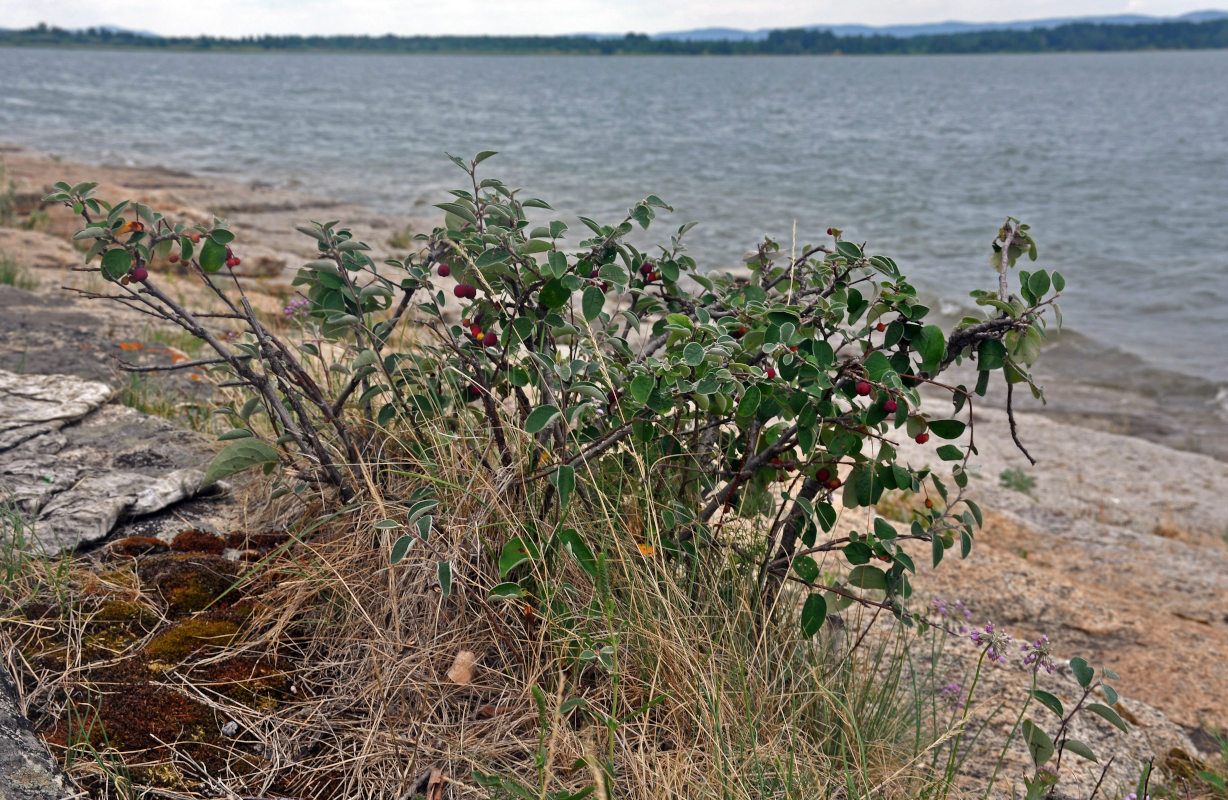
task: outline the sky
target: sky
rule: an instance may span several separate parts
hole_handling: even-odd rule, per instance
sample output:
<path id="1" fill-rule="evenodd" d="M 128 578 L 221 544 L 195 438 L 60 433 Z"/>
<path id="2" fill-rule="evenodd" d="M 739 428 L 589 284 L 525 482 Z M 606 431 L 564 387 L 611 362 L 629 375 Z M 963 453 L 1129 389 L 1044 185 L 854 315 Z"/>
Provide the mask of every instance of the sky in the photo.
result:
<path id="1" fill-rule="evenodd" d="M 831 0 L 569 0 L 209 0 L 39 0 L 0 0 L 0 28 L 26 28 L 41 22 L 69 29 L 108 25 L 168 35 L 243 36 L 253 34 L 484 34 L 653 33 L 709 27 L 754 29 L 810 25 L 858 23 L 877 25 L 936 22 L 954 20 L 979 22 L 1128 13 L 1170 16 L 1218 5 L 1214 0 L 1018 0 L 1008 3 L 985 0 Z"/>

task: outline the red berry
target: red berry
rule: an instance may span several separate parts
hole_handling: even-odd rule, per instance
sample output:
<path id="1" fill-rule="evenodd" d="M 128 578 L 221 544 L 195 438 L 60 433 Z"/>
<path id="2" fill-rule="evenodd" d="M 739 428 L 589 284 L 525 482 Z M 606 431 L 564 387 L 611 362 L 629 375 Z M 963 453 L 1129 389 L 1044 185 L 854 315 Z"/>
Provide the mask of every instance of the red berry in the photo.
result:
<path id="1" fill-rule="evenodd" d="M 824 466 L 817 471 L 815 477 L 818 482 L 825 484 L 832 476 L 830 470 Z"/>
<path id="2" fill-rule="evenodd" d="M 460 283 L 455 286 L 453 290 L 454 295 L 459 298 L 472 298 L 476 297 L 476 287 L 469 284 Z"/>
<path id="3" fill-rule="evenodd" d="M 470 329 L 471 335 L 476 339 L 480 340 L 483 336 L 483 332 L 479 325 L 473 324 Z"/>
<path id="4" fill-rule="evenodd" d="M 193 233 L 188 237 L 192 243 L 199 243 L 202 236 L 198 233 Z"/>
<path id="5" fill-rule="evenodd" d="M 651 262 L 645 262 L 640 269 L 641 274 L 645 276 L 649 276 L 653 271 L 653 266 Z"/>
<path id="6" fill-rule="evenodd" d="M 769 379 L 774 379 L 776 376 L 776 370 L 771 366 L 766 367 L 766 377 Z"/>
<path id="7" fill-rule="evenodd" d="M 480 397 L 482 394 L 482 390 L 478 385 L 474 384 L 470 384 L 468 388 L 469 394 L 473 397 Z"/>
<path id="8" fill-rule="evenodd" d="M 144 282 L 148 277 L 148 273 L 146 269 L 142 267 L 136 267 L 131 274 L 131 280 L 137 282 Z"/>
<path id="9" fill-rule="evenodd" d="M 876 329 L 878 332 L 882 332 L 886 330 L 886 326 L 885 324 L 880 322 L 876 325 Z"/>
<path id="10" fill-rule="evenodd" d="M 798 352 L 798 346 L 792 346 L 788 347 L 789 351 L 794 353 Z"/>
<path id="11" fill-rule="evenodd" d="M 930 438 L 928 432 L 922 432 L 915 437 L 915 441 L 919 444 L 925 444 Z"/>
<path id="12" fill-rule="evenodd" d="M 740 339 L 746 334 L 747 330 L 746 326 L 741 326 L 731 331 L 731 335 L 736 339 Z"/>
<path id="13" fill-rule="evenodd" d="M 834 229 L 830 227 L 826 230 L 827 235 L 834 235 Z"/>
<path id="14" fill-rule="evenodd" d="M 233 266 L 239 266 L 241 263 L 241 259 L 238 257 L 234 257 L 232 258 L 233 264 Z"/>
<path id="15" fill-rule="evenodd" d="M 595 279 L 599 277 L 600 272 L 599 268 L 594 267 L 591 271 L 588 277 L 591 279 Z"/>
<path id="16" fill-rule="evenodd" d="M 888 413 L 895 413 L 898 407 L 897 402 L 894 400 L 889 399 L 883 403 L 883 409 Z"/>
<path id="17" fill-rule="evenodd" d="M 934 507 L 934 503 L 932 499 L 926 498 L 924 504 L 927 509 L 931 509 Z"/>
<path id="18" fill-rule="evenodd" d="M 497 345 L 498 341 L 498 337 L 496 333 L 492 332 L 487 332 L 483 338 L 483 345 L 486 347 L 493 347 Z"/>
<path id="19" fill-rule="evenodd" d="M 449 265 L 445 263 L 438 265 L 437 274 L 441 277 L 446 277 L 450 276 L 451 270 Z"/>
<path id="20" fill-rule="evenodd" d="M 837 478 L 832 478 L 825 482 L 826 489 L 833 490 L 837 489 L 841 485 L 841 481 Z"/>
<path id="21" fill-rule="evenodd" d="M 168 261 L 173 264 L 178 262 L 181 256 L 177 253 L 171 253 L 168 257 Z"/>
<path id="22" fill-rule="evenodd" d="M 859 381 L 856 385 L 856 393 L 861 396 L 868 396 L 871 390 L 871 385 L 865 381 Z"/>

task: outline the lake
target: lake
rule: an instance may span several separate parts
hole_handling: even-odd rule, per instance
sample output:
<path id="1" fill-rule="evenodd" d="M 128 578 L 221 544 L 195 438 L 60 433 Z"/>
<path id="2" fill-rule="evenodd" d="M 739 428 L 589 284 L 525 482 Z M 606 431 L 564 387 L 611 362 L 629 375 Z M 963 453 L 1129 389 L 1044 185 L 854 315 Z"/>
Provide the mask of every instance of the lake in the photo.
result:
<path id="1" fill-rule="evenodd" d="M 952 314 L 968 304 L 968 290 L 993 284 L 988 244 L 1008 214 L 1032 224 L 1044 266 L 1067 276 L 1062 309 L 1076 353 L 1068 369 L 1087 384 L 1128 387 L 1170 400 L 1187 412 L 1224 414 L 1228 398 L 1228 283 L 1228 51 L 908 57 L 627 58 L 218 54 L 0 49 L 0 137 L 83 160 L 162 166 L 251 178 L 423 217 L 463 176 L 442 154 L 499 150 L 488 171 L 569 213 L 613 221 L 649 192 L 676 206 L 660 237 L 687 220 L 701 221 L 689 235 L 691 253 L 705 269 L 733 266 L 767 233 L 788 247 L 820 240 L 829 225 L 896 259 L 913 281 Z"/>

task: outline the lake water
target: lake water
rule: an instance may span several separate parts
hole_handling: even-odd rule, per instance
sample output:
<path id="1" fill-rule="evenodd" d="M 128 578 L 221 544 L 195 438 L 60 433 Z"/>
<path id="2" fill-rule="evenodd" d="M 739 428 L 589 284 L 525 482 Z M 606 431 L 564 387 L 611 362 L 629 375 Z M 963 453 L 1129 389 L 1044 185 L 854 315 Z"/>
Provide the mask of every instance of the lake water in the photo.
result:
<path id="1" fill-rule="evenodd" d="M 1186 412 L 1223 414 L 1228 394 L 1228 52 L 871 58 L 627 58 L 204 54 L 0 49 L 0 137 L 71 157 L 239 175 L 422 217 L 464 176 L 442 154 L 499 150 L 488 170 L 564 211 L 613 222 L 636 200 L 653 192 L 677 208 L 670 222 L 701 221 L 689 235 L 691 252 L 704 267 L 732 266 L 766 233 L 788 248 L 796 225 L 798 244 L 819 240 L 830 225 L 896 259 L 915 282 L 955 312 L 973 288 L 993 285 L 988 243 L 1008 214 L 1030 223 L 1041 247 L 1039 265 L 1064 272 L 1068 285 L 1062 304 L 1078 378 L 1092 384 L 1131 388 L 1170 400 Z"/>

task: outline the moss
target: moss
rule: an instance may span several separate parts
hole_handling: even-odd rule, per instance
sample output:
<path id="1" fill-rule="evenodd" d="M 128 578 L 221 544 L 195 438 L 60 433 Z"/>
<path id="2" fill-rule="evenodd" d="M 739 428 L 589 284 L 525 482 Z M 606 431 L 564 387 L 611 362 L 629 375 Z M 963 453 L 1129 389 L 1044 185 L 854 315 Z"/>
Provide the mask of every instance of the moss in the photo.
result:
<path id="1" fill-rule="evenodd" d="M 92 618 L 92 622 L 119 622 L 138 623 L 145 628 L 151 628 L 158 623 L 159 617 L 152 609 L 138 603 L 110 599 L 102 603 L 98 611 Z"/>
<path id="2" fill-rule="evenodd" d="M 112 543 L 109 549 L 111 555 L 121 557 L 135 557 L 164 552 L 168 549 L 167 544 L 156 538 L 144 536 L 130 536 Z"/>
<path id="3" fill-rule="evenodd" d="M 227 607 L 241 598 L 241 591 L 232 588 L 237 579 L 237 565 L 220 556 L 208 554 L 184 556 L 175 553 L 147 558 L 138 568 L 143 579 L 153 583 L 171 613 L 186 614 L 202 610 L 212 605 L 219 608 Z"/>
<path id="4" fill-rule="evenodd" d="M 280 698 L 287 693 L 288 681 L 284 673 L 262 662 L 244 658 L 231 658 L 194 669 L 190 676 L 196 685 L 206 685 L 235 701 L 249 707 L 270 710 L 276 707 Z"/>
<path id="5" fill-rule="evenodd" d="M 226 548 L 226 543 L 220 536 L 195 529 L 188 529 L 176 535 L 170 546 L 171 550 L 181 552 L 194 552 L 220 555 Z"/>
<path id="6" fill-rule="evenodd" d="M 226 538 L 226 542 L 230 547 L 241 550 L 257 550 L 266 551 L 280 546 L 290 540 L 290 535 L 283 531 L 273 531 L 261 533 L 253 533 L 237 531 L 229 534 Z"/>
<path id="7" fill-rule="evenodd" d="M 210 646 L 226 646 L 233 640 L 238 631 L 238 625 L 231 620 L 215 620 L 193 619 L 184 622 L 154 638 L 146 647 L 145 652 L 149 658 L 172 662 L 178 662 L 200 649 Z"/>

